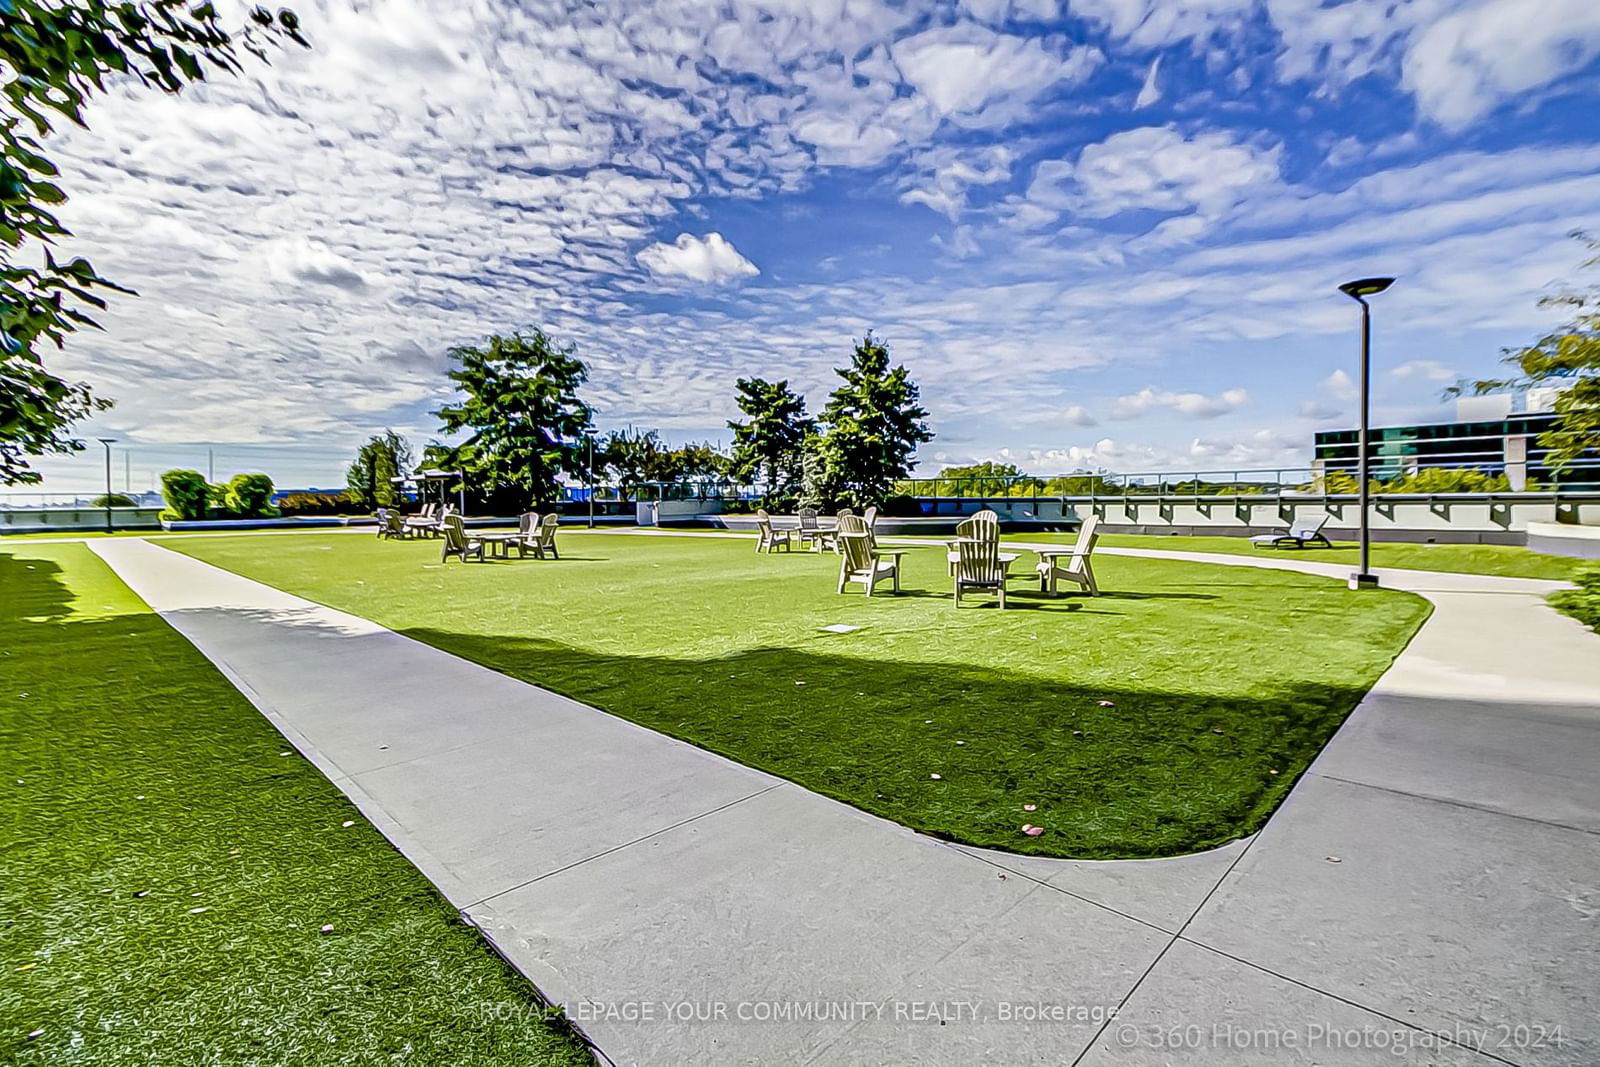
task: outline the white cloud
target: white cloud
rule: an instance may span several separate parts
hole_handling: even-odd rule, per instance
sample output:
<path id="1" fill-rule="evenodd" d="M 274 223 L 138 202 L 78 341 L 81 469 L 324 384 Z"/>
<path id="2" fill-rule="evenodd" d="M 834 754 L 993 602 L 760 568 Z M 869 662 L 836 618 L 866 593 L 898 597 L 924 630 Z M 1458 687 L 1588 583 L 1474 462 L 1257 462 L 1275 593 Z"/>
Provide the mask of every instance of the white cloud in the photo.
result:
<path id="1" fill-rule="evenodd" d="M 1334 398 L 1341 400 L 1353 400 L 1357 395 L 1357 389 L 1356 384 L 1350 375 L 1343 369 L 1336 369 L 1320 382 L 1320 387 Z"/>
<path id="2" fill-rule="evenodd" d="M 1106 218 L 1131 210 L 1193 212 L 1200 221 L 1218 217 L 1250 193 L 1270 187 L 1279 181 L 1278 148 L 1262 149 L 1236 141 L 1230 134 L 1221 131 L 1203 132 L 1187 138 L 1172 127 L 1146 127 L 1118 133 L 1084 148 L 1075 163 L 1050 159 L 1038 164 L 1025 198 L 1032 207 L 1055 213 L 1068 212 L 1079 218 Z"/>
<path id="3" fill-rule="evenodd" d="M 1158 56 L 1151 64 L 1135 101 L 1135 109 L 1140 109 L 1154 105 L 1162 99 L 1162 93 L 1158 79 L 1161 58 Z"/>
<path id="4" fill-rule="evenodd" d="M 1416 379 L 1437 382 L 1454 381 L 1459 375 L 1454 369 L 1436 360 L 1411 360 L 1394 367 L 1389 373 L 1394 377 L 1400 379 Z"/>
<path id="5" fill-rule="evenodd" d="M 680 233 L 673 244 L 655 243 L 638 253 L 637 260 L 657 277 L 681 278 L 700 283 L 721 283 L 759 275 L 759 269 L 741 254 L 720 233 L 712 232 L 702 239 L 688 233 Z"/>
<path id="6" fill-rule="evenodd" d="M 1018 108 L 1058 82 L 1081 82 L 1102 59 L 1098 51 L 1087 46 L 1073 46 L 1062 40 L 1038 40 L 999 33 L 969 22 L 951 26 L 934 28 L 896 42 L 891 53 L 906 82 L 927 99 L 941 116 L 964 117 L 968 124 L 988 124 L 1011 117 Z"/>
<path id="7" fill-rule="evenodd" d="M 1600 52 L 1600 5 L 1590 0 L 1541 0 L 1533 5 L 1521 0 L 1488 0 L 1471 7 L 1453 11 L 1424 27 L 1412 37 L 1404 61 L 1402 83 L 1416 94 L 1420 109 L 1447 127 L 1461 127 L 1482 116 L 1501 100 L 1550 83 L 1584 66 Z"/>
<path id="8" fill-rule="evenodd" d="M 1124 419 L 1133 418 L 1158 410 L 1170 410 L 1195 418 L 1213 418 L 1235 410 L 1249 401 L 1248 392 L 1241 388 L 1230 389 L 1213 396 L 1195 392 L 1160 391 L 1147 387 L 1138 392 L 1117 397 L 1111 413 L 1111 418 Z"/>

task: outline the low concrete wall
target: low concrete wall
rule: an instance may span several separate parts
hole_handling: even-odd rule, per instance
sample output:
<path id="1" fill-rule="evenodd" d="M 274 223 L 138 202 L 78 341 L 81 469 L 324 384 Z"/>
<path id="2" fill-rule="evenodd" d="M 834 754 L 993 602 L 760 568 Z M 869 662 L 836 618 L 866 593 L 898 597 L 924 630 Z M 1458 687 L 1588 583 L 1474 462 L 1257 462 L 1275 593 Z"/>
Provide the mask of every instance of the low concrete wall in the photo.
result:
<path id="1" fill-rule="evenodd" d="M 1281 528 L 1297 518 L 1327 514 L 1330 519 L 1323 531 L 1333 540 L 1353 540 L 1358 536 L 1360 515 L 1356 498 L 1290 497 L 1243 497 L 1194 498 L 1071 499 L 1069 516 L 1079 520 L 1095 513 L 1106 531 L 1128 533 L 1246 536 Z M 1525 544 L 1531 524 L 1581 520 L 1585 515 L 1600 521 L 1600 495 L 1589 499 L 1564 496 L 1559 502 L 1549 494 L 1499 494 L 1492 496 L 1443 494 L 1424 496 L 1387 496 L 1374 498 L 1369 518 L 1373 539 L 1415 542 Z"/>
<path id="2" fill-rule="evenodd" d="M 106 529 L 106 510 L 102 508 L 76 507 L 0 509 L 0 533 L 80 532 Z M 132 508 L 111 508 L 113 529 L 160 529 L 160 507 L 136 507 Z"/>
<path id="3" fill-rule="evenodd" d="M 1530 523 L 1527 532 L 1527 548 L 1540 553 L 1592 560 L 1600 560 L 1600 526 L 1588 526 L 1560 523 L 1541 523 Z"/>

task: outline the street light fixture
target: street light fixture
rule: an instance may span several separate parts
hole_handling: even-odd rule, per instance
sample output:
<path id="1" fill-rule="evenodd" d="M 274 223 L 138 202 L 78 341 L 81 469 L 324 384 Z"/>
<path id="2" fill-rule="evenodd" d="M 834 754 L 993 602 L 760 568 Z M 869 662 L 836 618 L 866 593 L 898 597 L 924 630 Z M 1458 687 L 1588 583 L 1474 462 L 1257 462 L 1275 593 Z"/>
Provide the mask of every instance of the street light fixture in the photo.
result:
<path id="1" fill-rule="evenodd" d="M 110 444 L 115 443 L 117 439 L 111 438 L 98 438 L 97 440 L 103 445 L 105 457 L 105 521 L 107 534 L 113 532 L 111 459 Z"/>
<path id="2" fill-rule="evenodd" d="M 1362 308 L 1361 332 L 1360 419 L 1358 435 L 1358 483 L 1360 518 L 1360 547 L 1358 571 L 1349 577 L 1350 589 L 1377 588 L 1378 578 L 1370 572 L 1369 561 L 1370 545 L 1369 510 L 1370 497 L 1368 472 L 1370 373 L 1370 309 L 1366 298 L 1384 292 L 1396 280 L 1386 276 L 1360 279 L 1339 285 L 1340 291 L 1360 303 Z"/>

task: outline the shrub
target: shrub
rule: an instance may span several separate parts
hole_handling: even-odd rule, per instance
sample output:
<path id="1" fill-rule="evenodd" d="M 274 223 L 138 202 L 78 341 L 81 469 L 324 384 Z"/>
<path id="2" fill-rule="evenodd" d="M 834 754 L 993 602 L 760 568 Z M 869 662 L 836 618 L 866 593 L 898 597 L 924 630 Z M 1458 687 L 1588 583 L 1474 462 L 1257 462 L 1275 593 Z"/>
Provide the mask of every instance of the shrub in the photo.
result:
<path id="1" fill-rule="evenodd" d="M 163 496 L 167 506 L 160 515 L 163 520 L 191 520 L 205 518 L 208 486 L 203 476 L 197 471 L 190 469 L 173 469 L 162 474 L 161 479 Z"/>
<path id="2" fill-rule="evenodd" d="M 1551 603 L 1557 608 L 1600 633 L 1600 564 L 1590 564 L 1580 569 L 1573 579 L 1578 588 L 1552 594 Z"/>
<path id="3" fill-rule="evenodd" d="M 229 514 L 242 518 L 256 518 L 277 514 L 270 502 L 274 490 L 271 478 L 263 473 L 241 473 L 236 475 L 226 484 L 224 496 L 224 507 Z"/>
<path id="4" fill-rule="evenodd" d="M 137 506 L 137 502 L 131 497 L 118 493 L 103 495 L 95 498 L 90 502 L 90 506 L 96 508 L 120 508 Z"/>
<path id="5" fill-rule="evenodd" d="M 346 492 L 314 493 L 305 492 L 301 493 L 286 493 L 275 502 L 279 514 L 312 516 L 319 515 L 365 514 L 365 510 L 351 500 Z"/>

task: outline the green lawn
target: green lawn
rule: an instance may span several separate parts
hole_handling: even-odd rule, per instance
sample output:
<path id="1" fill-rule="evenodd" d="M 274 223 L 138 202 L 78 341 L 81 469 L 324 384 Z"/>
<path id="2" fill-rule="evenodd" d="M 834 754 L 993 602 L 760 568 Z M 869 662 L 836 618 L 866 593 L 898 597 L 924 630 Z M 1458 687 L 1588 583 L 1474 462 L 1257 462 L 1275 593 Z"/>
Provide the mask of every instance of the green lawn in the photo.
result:
<path id="1" fill-rule="evenodd" d="M 526 983 L 500 961 L 412 866 L 189 645 L 130 592 L 82 545 L 0 544 L 0 888 L 5 930 L 0 956 L 0 1058 L 17 1064 L 271 1063 L 578 1064 L 591 1062 L 580 1044 L 544 1018 Z"/>
<path id="2" fill-rule="evenodd" d="M 1422 544 L 1379 542 L 1371 545 L 1371 566 L 1380 567 L 1561 580 L 1570 580 L 1582 560 L 1538 554 L 1517 546 L 1460 544 Z M 1316 561 L 1354 564 L 1358 561 L 1359 548 L 1336 541 L 1334 548 L 1284 549 L 1257 549 L 1242 537 L 1209 536 L 1102 534 L 1100 544 L 1109 547 L 1146 548 L 1178 551 L 1267 556 L 1277 555 Z M 1075 534 L 1016 534 L 1007 536 L 1015 541 L 1072 542 Z"/>
<path id="3" fill-rule="evenodd" d="M 1019 580 L 1012 609 L 1001 613 L 982 597 L 953 609 L 941 550 L 912 550 L 904 596 L 835 594 L 836 558 L 799 553 L 757 556 L 750 540 L 565 533 L 562 559 L 439 565 L 437 542 L 385 542 L 347 535 L 173 541 L 166 546 L 368 619 L 919 829 L 974 843 L 1056 856 L 1123 857 L 1181 853 L 1225 842 L 1258 827 L 1356 702 L 1426 617 L 1426 602 L 1398 591 L 1352 594 L 1341 583 L 1287 573 L 1107 556 L 1100 567 L 1106 597 L 1043 599 Z M 861 627 L 848 635 L 821 632 L 832 623 Z M 1046 827 L 1041 837 L 1020 834 L 1024 822 Z"/>

